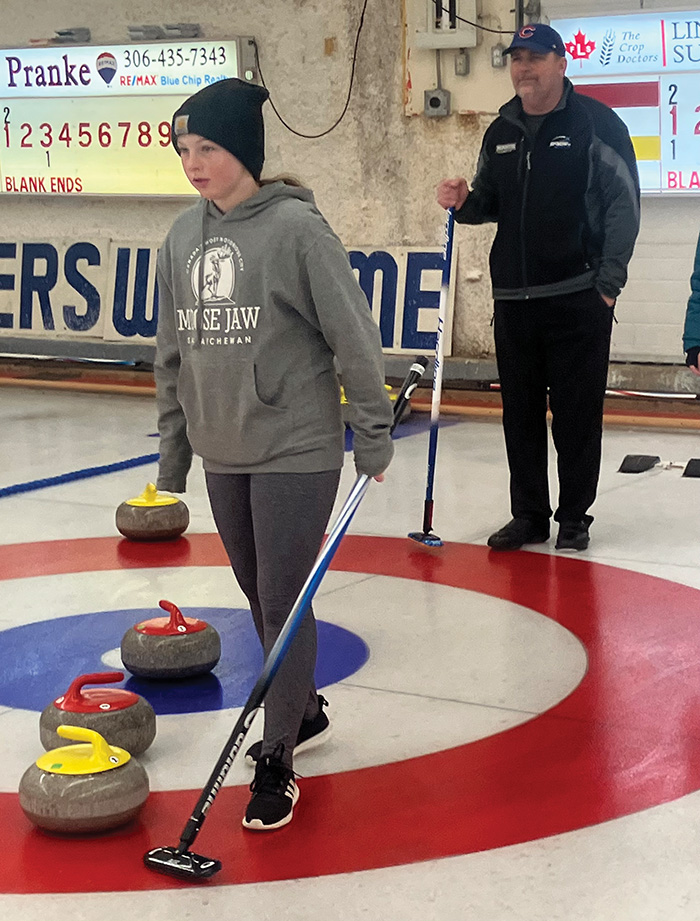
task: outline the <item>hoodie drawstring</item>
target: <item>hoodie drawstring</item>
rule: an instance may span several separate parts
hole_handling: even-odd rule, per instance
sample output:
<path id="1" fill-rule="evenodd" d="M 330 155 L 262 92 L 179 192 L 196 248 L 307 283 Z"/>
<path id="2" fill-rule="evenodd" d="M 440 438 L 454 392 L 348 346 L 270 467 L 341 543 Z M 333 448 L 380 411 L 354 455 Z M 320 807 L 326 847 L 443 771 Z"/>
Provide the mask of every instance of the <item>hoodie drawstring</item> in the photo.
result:
<path id="1" fill-rule="evenodd" d="M 203 298 L 204 282 L 205 260 L 205 252 L 207 217 L 207 212 L 208 204 L 205 200 L 202 213 L 201 232 L 201 250 L 198 273 L 196 308 L 196 332 L 194 348 L 201 349 L 203 332 L 203 313 L 204 305 Z"/>

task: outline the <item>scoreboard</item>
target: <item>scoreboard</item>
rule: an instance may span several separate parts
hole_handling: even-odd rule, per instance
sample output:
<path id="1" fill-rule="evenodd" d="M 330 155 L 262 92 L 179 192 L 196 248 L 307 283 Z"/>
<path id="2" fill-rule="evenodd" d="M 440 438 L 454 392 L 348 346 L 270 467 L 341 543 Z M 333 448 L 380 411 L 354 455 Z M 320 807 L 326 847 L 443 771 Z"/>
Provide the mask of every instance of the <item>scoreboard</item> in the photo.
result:
<path id="1" fill-rule="evenodd" d="M 700 192 L 700 12 L 656 13 L 553 21 L 552 26 L 563 36 L 568 62 L 567 73 L 578 91 L 598 99 L 613 108 L 628 127 L 636 151 L 642 191 L 647 193 L 692 194 Z"/>
<path id="2" fill-rule="evenodd" d="M 248 40 L 238 39 L 230 41 L 197 41 L 109 46 L 69 46 L 0 51 L 0 188 L 3 194 L 78 195 L 170 195 L 193 194 L 170 142 L 171 115 L 188 96 L 207 85 L 228 77 L 252 78 L 255 65 L 245 66 Z"/>

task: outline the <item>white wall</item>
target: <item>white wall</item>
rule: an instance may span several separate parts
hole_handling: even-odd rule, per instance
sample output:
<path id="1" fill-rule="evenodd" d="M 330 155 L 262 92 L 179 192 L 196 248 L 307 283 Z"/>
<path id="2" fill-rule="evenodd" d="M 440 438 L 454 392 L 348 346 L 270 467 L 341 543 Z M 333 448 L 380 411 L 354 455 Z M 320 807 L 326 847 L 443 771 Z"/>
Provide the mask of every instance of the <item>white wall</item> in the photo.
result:
<path id="1" fill-rule="evenodd" d="M 456 77 L 444 62 L 445 85 L 465 97 L 449 118 L 427 119 L 421 113 L 423 87 L 434 86 L 434 53 L 413 51 L 405 68 L 404 50 L 409 44 L 411 23 L 428 0 L 369 0 L 359 50 L 356 79 L 348 116 L 334 132 L 318 140 L 304 140 L 289 133 L 267 109 L 267 174 L 293 171 L 313 188 L 320 206 L 347 246 L 435 246 L 441 243 L 444 214 L 434 202 L 434 187 L 443 176 L 473 174 L 483 133 L 495 109 L 511 95 L 507 72 L 491 68 L 490 47 L 496 36 L 485 36 L 474 52 L 470 77 Z M 234 4 L 203 0 L 195 5 L 189 0 L 91 0 L 3 0 L 3 46 L 22 47 L 61 28 L 80 25 L 91 28 L 93 45 L 127 42 L 127 24 L 200 21 L 206 38 L 227 38 L 240 33 L 258 38 L 264 74 L 278 108 L 293 126 L 306 133 L 320 132 L 332 124 L 344 103 L 362 0 L 239 0 Z M 673 360 L 681 353 L 674 345 L 680 330 L 700 210 L 694 199 L 674 199 L 673 203 L 649 200 L 644 203 L 644 227 L 629 289 L 619 307 L 620 324 L 615 333 L 616 353 L 629 358 Z M 128 199 L 27 198 L 3 196 L 0 212 L 0 239 L 62 239 L 79 228 L 82 237 L 111 235 L 114 239 L 159 241 L 186 202 Z M 477 358 L 492 356 L 491 305 L 487 258 L 494 230 L 488 227 L 457 228 L 459 256 L 453 354 Z M 513 23 L 510 0 L 481 0 L 481 23 L 509 30 Z M 545 3 L 549 16 L 561 15 L 574 0 Z M 610 12 L 600 0 L 589 5 L 588 14 Z M 640 8 L 629 0 L 615 0 L 616 10 Z"/>
<path id="2" fill-rule="evenodd" d="M 690 291 L 689 279 L 691 274 L 700 224 L 700 201 L 692 198 L 666 198 L 658 196 L 642 198 L 642 223 L 634 257 L 630 265 L 630 278 L 616 309 L 618 323 L 613 332 L 612 358 L 667 363 L 683 363 L 681 338 L 686 305 Z"/>

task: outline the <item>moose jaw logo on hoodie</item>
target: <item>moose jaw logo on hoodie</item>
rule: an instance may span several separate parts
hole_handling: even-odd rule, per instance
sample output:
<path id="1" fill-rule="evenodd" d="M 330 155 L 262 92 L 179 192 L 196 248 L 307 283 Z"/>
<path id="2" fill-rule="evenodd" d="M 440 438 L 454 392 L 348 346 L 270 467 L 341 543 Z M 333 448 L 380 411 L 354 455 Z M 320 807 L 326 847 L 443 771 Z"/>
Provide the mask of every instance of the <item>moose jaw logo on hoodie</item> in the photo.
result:
<path id="1" fill-rule="evenodd" d="M 208 238 L 205 247 L 203 271 L 200 266 L 201 256 L 201 246 L 190 255 L 187 264 L 193 292 L 197 302 L 206 306 L 215 305 L 235 305 L 233 297 L 236 279 L 236 261 L 243 270 L 243 260 L 238 246 L 228 238 L 222 237 Z"/>
<path id="2" fill-rule="evenodd" d="M 257 328 L 260 306 L 241 307 L 237 305 L 234 297 L 237 273 L 244 269 L 243 259 L 237 244 L 226 237 L 214 237 L 206 240 L 203 267 L 201 263 L 201 246 L 192 252 L 187 262 L 187 269 L 196 305 L 194 309 L 177 309 L 178 330 L 201 331 L 201 345 L 232 345 L 253 343 L 250 332 Z M 197 316 L 201 309 L 202 317 Z"/>

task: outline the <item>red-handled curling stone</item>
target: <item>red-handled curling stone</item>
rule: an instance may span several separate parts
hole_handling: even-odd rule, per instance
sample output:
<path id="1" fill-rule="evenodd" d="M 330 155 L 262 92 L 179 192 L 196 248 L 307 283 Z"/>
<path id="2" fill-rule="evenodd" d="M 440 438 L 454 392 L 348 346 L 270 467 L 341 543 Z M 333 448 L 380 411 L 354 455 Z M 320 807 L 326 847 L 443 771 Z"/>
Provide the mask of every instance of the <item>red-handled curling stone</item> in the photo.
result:
<path id="1" fill-rule="evenodd" d="M 125 667 L 134 674 L 143 677 L 157 679 L 173 679 L 198 675 L 211 671 L 219 661 L 221 653 L 220 637 L 216 630 L 205 621 L 183 616 L 177 605 L 162 599 L 158 604 L 171 616 L 156 618 L 137 624 L 126 632 L 121 642 L 121 656 Z"/>
<path id="2" fill-rule="evenodd" d="M 36 825 L 48 831 L 77 834 L 103 831 L 117 827 L 133 819 L 141 809 L 149 795 L 149 781 L 145 770 L 127 751 L 115 746 L 110 746 L 100 734 L 84 727 L 61 725 L 57 730 L 59 736 L 82 744 L 71 744 L 46 752 L 24 774 L 19 785 L 19 803 L 27 818 Z"/>
<path id="3" fill-rule="evenodd" d="M 143 493 L 139 496 L 121 503 L 116 512 L 116 527 L 123 536 L 134 541 L 153 541 L 174 539 L 185 531 L 189 523 L 189 511 L 187 505 L 179 498 L 158 492 L 154 484 L 148 483 Z"/>
<path id="4" fill-rule="evenodd" d="M 125 677 L 123 672 L 107 672 L 77 676 L 65 693 L 46 707 L 40 718 L 40 737 L 43 747 L 48 751 L 63 742 L 57 733 L 58 725 L 75 725 L 97 731 L 112 745 L 118 746 L 135 755 L 142 753 L 150 746 L 156 736 L 156 719 L 154 710 L 144 698 L 127 690 L 115 688 L 83 689 L 86 684 L 106 684 L 122 681 Z"/>

